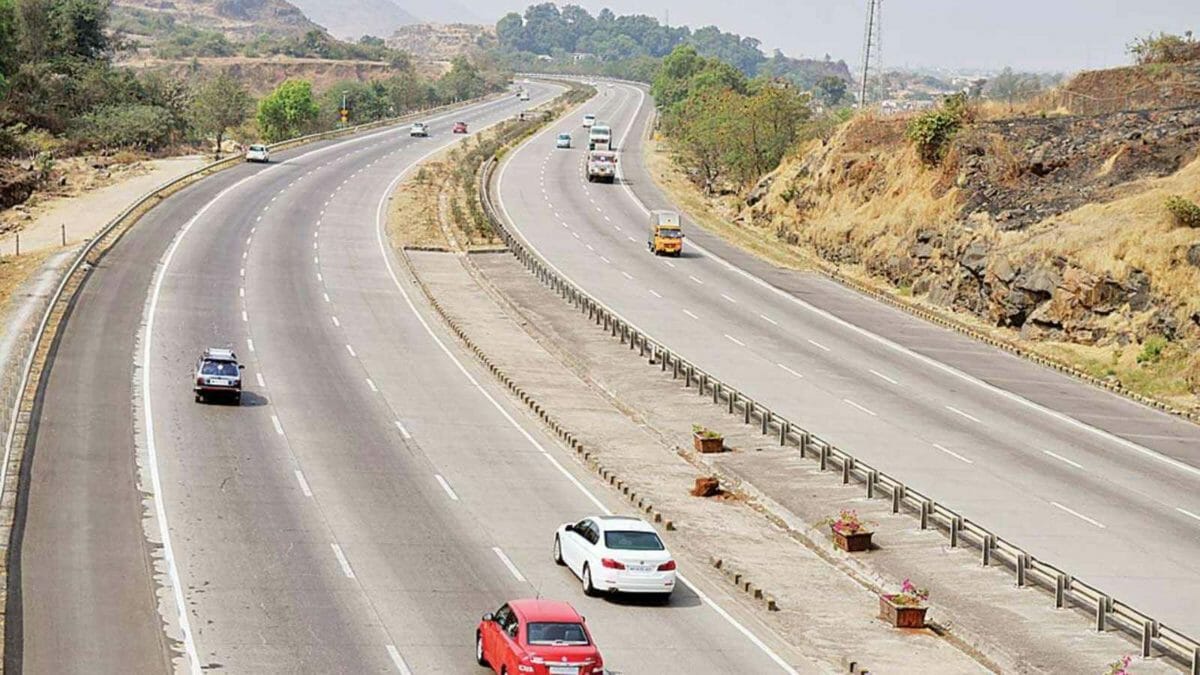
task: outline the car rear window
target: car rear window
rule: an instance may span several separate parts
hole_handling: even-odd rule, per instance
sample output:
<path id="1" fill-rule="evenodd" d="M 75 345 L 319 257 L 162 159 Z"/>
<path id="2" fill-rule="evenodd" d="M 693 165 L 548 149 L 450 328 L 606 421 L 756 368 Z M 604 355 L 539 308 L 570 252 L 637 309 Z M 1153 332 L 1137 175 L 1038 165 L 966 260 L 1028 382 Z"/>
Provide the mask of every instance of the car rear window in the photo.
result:
<path id="1" fill-rule="evenodd" d="M 587 645 L 591 643 L 581 623 L 553 622 L 530 622 L 527 627 L 527 642 L 531 645 Z"/>
<path id="2" fill-rule="evenodd" d="M 207 361 L 202 364 L 201 374 L 207 376 L 230 377 L 234 376 L 239 372 L 237 367 L 233 362 L 215 361 Z"/>
<path id="3" fill-rule="evenodd" d="M 250 151 L 260 152 L 265 151 L 266 147 L 262 145 L 254 145 L 250 146 Z"/>
<path id="4" fill-rule="evenodd" d="M 658 551 L 665 549 L 657 533 L 640 531 L 614 531 L 605 532 L 605 545 L 608 549 L 617 550 Z"/>

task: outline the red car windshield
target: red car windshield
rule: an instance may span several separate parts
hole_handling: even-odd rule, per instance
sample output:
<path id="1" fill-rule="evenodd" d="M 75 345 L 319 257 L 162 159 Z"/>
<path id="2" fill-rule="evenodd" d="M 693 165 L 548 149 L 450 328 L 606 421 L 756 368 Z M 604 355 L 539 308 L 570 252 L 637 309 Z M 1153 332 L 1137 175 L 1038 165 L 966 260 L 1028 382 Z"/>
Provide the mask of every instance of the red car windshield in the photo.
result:
<path id="1" fill-rule="evenodd" d="M 582 646 L 591 644 L 582 624 L 578 623 L 554 622 L 530 622 L 527 627 L 527 641 L 529 645 L 556 646 Z"/>

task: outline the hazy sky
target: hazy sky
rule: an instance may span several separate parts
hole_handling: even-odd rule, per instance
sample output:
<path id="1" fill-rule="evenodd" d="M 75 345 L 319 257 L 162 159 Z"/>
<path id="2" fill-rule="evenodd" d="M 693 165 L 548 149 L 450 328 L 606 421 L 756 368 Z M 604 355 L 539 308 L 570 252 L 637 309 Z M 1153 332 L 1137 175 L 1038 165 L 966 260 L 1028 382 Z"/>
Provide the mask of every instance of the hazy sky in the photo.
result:
<path id="1" fill-rule="evenodd" d="M 1156 31 L 1182 32 L 1191 28 L 1200 36 L 1200 0 L 885 0 L 883 16 L 883 53 L 885 66 L 958 66 L 991 69 L 1010 65 L 1018 69 L 1069 71 L 1126 64 L 1125 46 L 1134 36 Z M 792 56 L 823 56 L 826 52 L 853 65 L 859 63 L 867 0 L 618 0 L 604 1 L 576 0 L 594 13 L 606 5 L 619 14 L 643 13 L 662 18 L 669 9 L 671 24 L 705 25 L 714 24 L 725 30 L 759 38 L 768 54 L 776 46 Z M 483 17 L 497 17 L 508 11 L 521 11 L 533 0 L 467 0 L 463 1 Z"/>

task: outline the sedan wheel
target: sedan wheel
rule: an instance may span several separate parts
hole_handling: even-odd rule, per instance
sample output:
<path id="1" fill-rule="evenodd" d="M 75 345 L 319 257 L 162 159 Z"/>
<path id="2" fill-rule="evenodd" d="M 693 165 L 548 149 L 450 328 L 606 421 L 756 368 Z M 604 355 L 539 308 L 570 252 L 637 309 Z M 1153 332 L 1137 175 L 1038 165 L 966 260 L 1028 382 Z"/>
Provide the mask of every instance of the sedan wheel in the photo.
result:
<path id="1" fill-rule="evenodd" d="M 587 565 L 585 565 L 582 574 L 582 581 L 583 591 L 586 596 L 594 597 L 598 594 L 592 583 L 590 569 Z"/>
<path id="2" fill-rule="evenodd" d="M 477 663 L 482 666 L 488 666 L 488 663 L 484 655 L 482 635 L 477 632 L 476 643 L 476 653 Z"/>
<path id="3" fill-rule="evenodd" d="M 556 535 L 554 543 L 553 552 L 554 561 L 560 566 L 565 565 L 565 563 L 562 556 L 560 538 Z"/>

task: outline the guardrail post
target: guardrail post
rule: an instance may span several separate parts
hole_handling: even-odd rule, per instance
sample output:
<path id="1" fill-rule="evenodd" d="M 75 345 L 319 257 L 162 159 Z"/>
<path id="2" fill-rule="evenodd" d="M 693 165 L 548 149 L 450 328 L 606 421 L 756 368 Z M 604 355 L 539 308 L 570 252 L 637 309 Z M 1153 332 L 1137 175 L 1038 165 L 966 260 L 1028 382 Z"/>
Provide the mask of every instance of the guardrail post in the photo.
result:
<path id="1" fill-rule="evenodd" d="M 842 466 L 842 481 L 843 485 L 850 484 L 851 476 L 855 462 L 854 458 L 847 457 L 843 457 L 841 462 Z"/>
<path id="2" fill-rule="evenodd" d="M 678 379 L 680 370 L 680 364 L 677 358 L 673 360 L 673 380 Z"/>
<path id="3" fill-rule="evenodd" d="M 689 365 L 685 370 L 685 388 L 690 388 L 692 383 L 693 371 L 694 369 Z"/>
<path id="4" fill-rule="evenodd" d="M 639 346 L 639 358 L 645 358 L 646 354 L 646 341 L 644 337 L 638 340 Z"/>
<path id="5" fill-rule="evenodd" d="M 1190 671 L 1191 675 L 1200 675 L 1200 647 L 1193 648 L 1191 659 L 1191 666 Z"/>
<path id="6" fill-rule="evenodd" d="M 728 414 L 732 415 L 735 411 L 736 403 L 738 399 L 738 394 L 734 391 L 730 391 L 727 396 L 728 408 Z"/>
<path id="7" fill-rule="evenodd" d="M 989 533 L 984 535 L 981 547 L 981 562 L 982 566 L 987 567 L 991 565 L 992 554 L 995 547 L 995 535 Z"/>
<path id="8" fill-rule="evenodd" d="M 1019 553 L 1017 556 L 1016 566 L 1017 570 L 1017 586 L 1022 587 L 1026 586 L 1028 562 L 1028 554 L 1024 553 Z"/>
<path id="9" fill-rule="evenodd" d="M 1065 606 L 1066 581 L 1066 577 L 1063 573 L 1056 576 L 1055 601 L 1055 606 L 1058 610 Z"/>
<path id="10" fill-rule="evenodd" d="M 786 446 L 787 442 L 787 438 L 790 430 L 790 424 L 786 421 L 780 421 L 780 429 L 779 442 L 780 446 Z"/>
<path id="11" fill-rule="evenodd" d="M 1107 597 L 1103 595 L 1097 598 L 1096 607 L 1096 629 L 1098 632 L 1102 632 L 1106 630 L 1107 605 Z"/>
<path id="12" fill-rule="evenodd" d="M 921 501 L 920 522 L 920 529 L 924 530 L 928 529 L 930 513 L 932 504 L 929 500 Z"/>
<path id="13" fill-rule="evenodd" d="M 896 484 L 892 490 L 892 510 L 893 514 L 900 514 L 906 490 L 904 484 Z"/>
<path id="14" fill-rule="evenodd" d="M 822 471 L 826 471 L 828 466 L 829 452 L 829 446 L 824 444 L 820 447 L 819 468 Z"/>
<path id="15" fill-rule="evenodd" d="M 766 436 L 769 432 L 769 427 L 771 419 L 773 415 L 770 410 L 764 408 L 760 413 L 761 423 L 761 434 Z"/>
<path id="16" fill-rule="evenodd" d="M 744 417 L 744 423 L 747 425 L 751 424 L 754 405 L 753 400 L 747 399 L 744 403 L 743 407 Z"/>
<path id="17" fill-rule="evenodd" d="M 1153 638 L 1157 636 L 1157 622 L 1150 620 L 1143 621 L 1142 632 L 1142 658 L 1149 658 L 1151 655 Z"/>
<path id="18" fill-rule="evenodd" d="M 962 518 L 959 516 L 955 516 L 951 518 L 950 527 L 950 544 L 951 548 L 957 548 L 959 544 L 959 537 L 962 524 Z"/>
<path id="19" fill-rule="evenodd" d="M 722 384 L 720 382 L 716 382 L 712 388 L 712 400 L 713 404 L 718 404 L 720 400 L 720 394 L 723 388 Z"/>
<path id="20" fill-rule="evenodd" d="M 867 498 L 871 499 L 875 497 L 877 483 L 878 481 L 878 471 L 872 469 L 867 476 Z"/>

